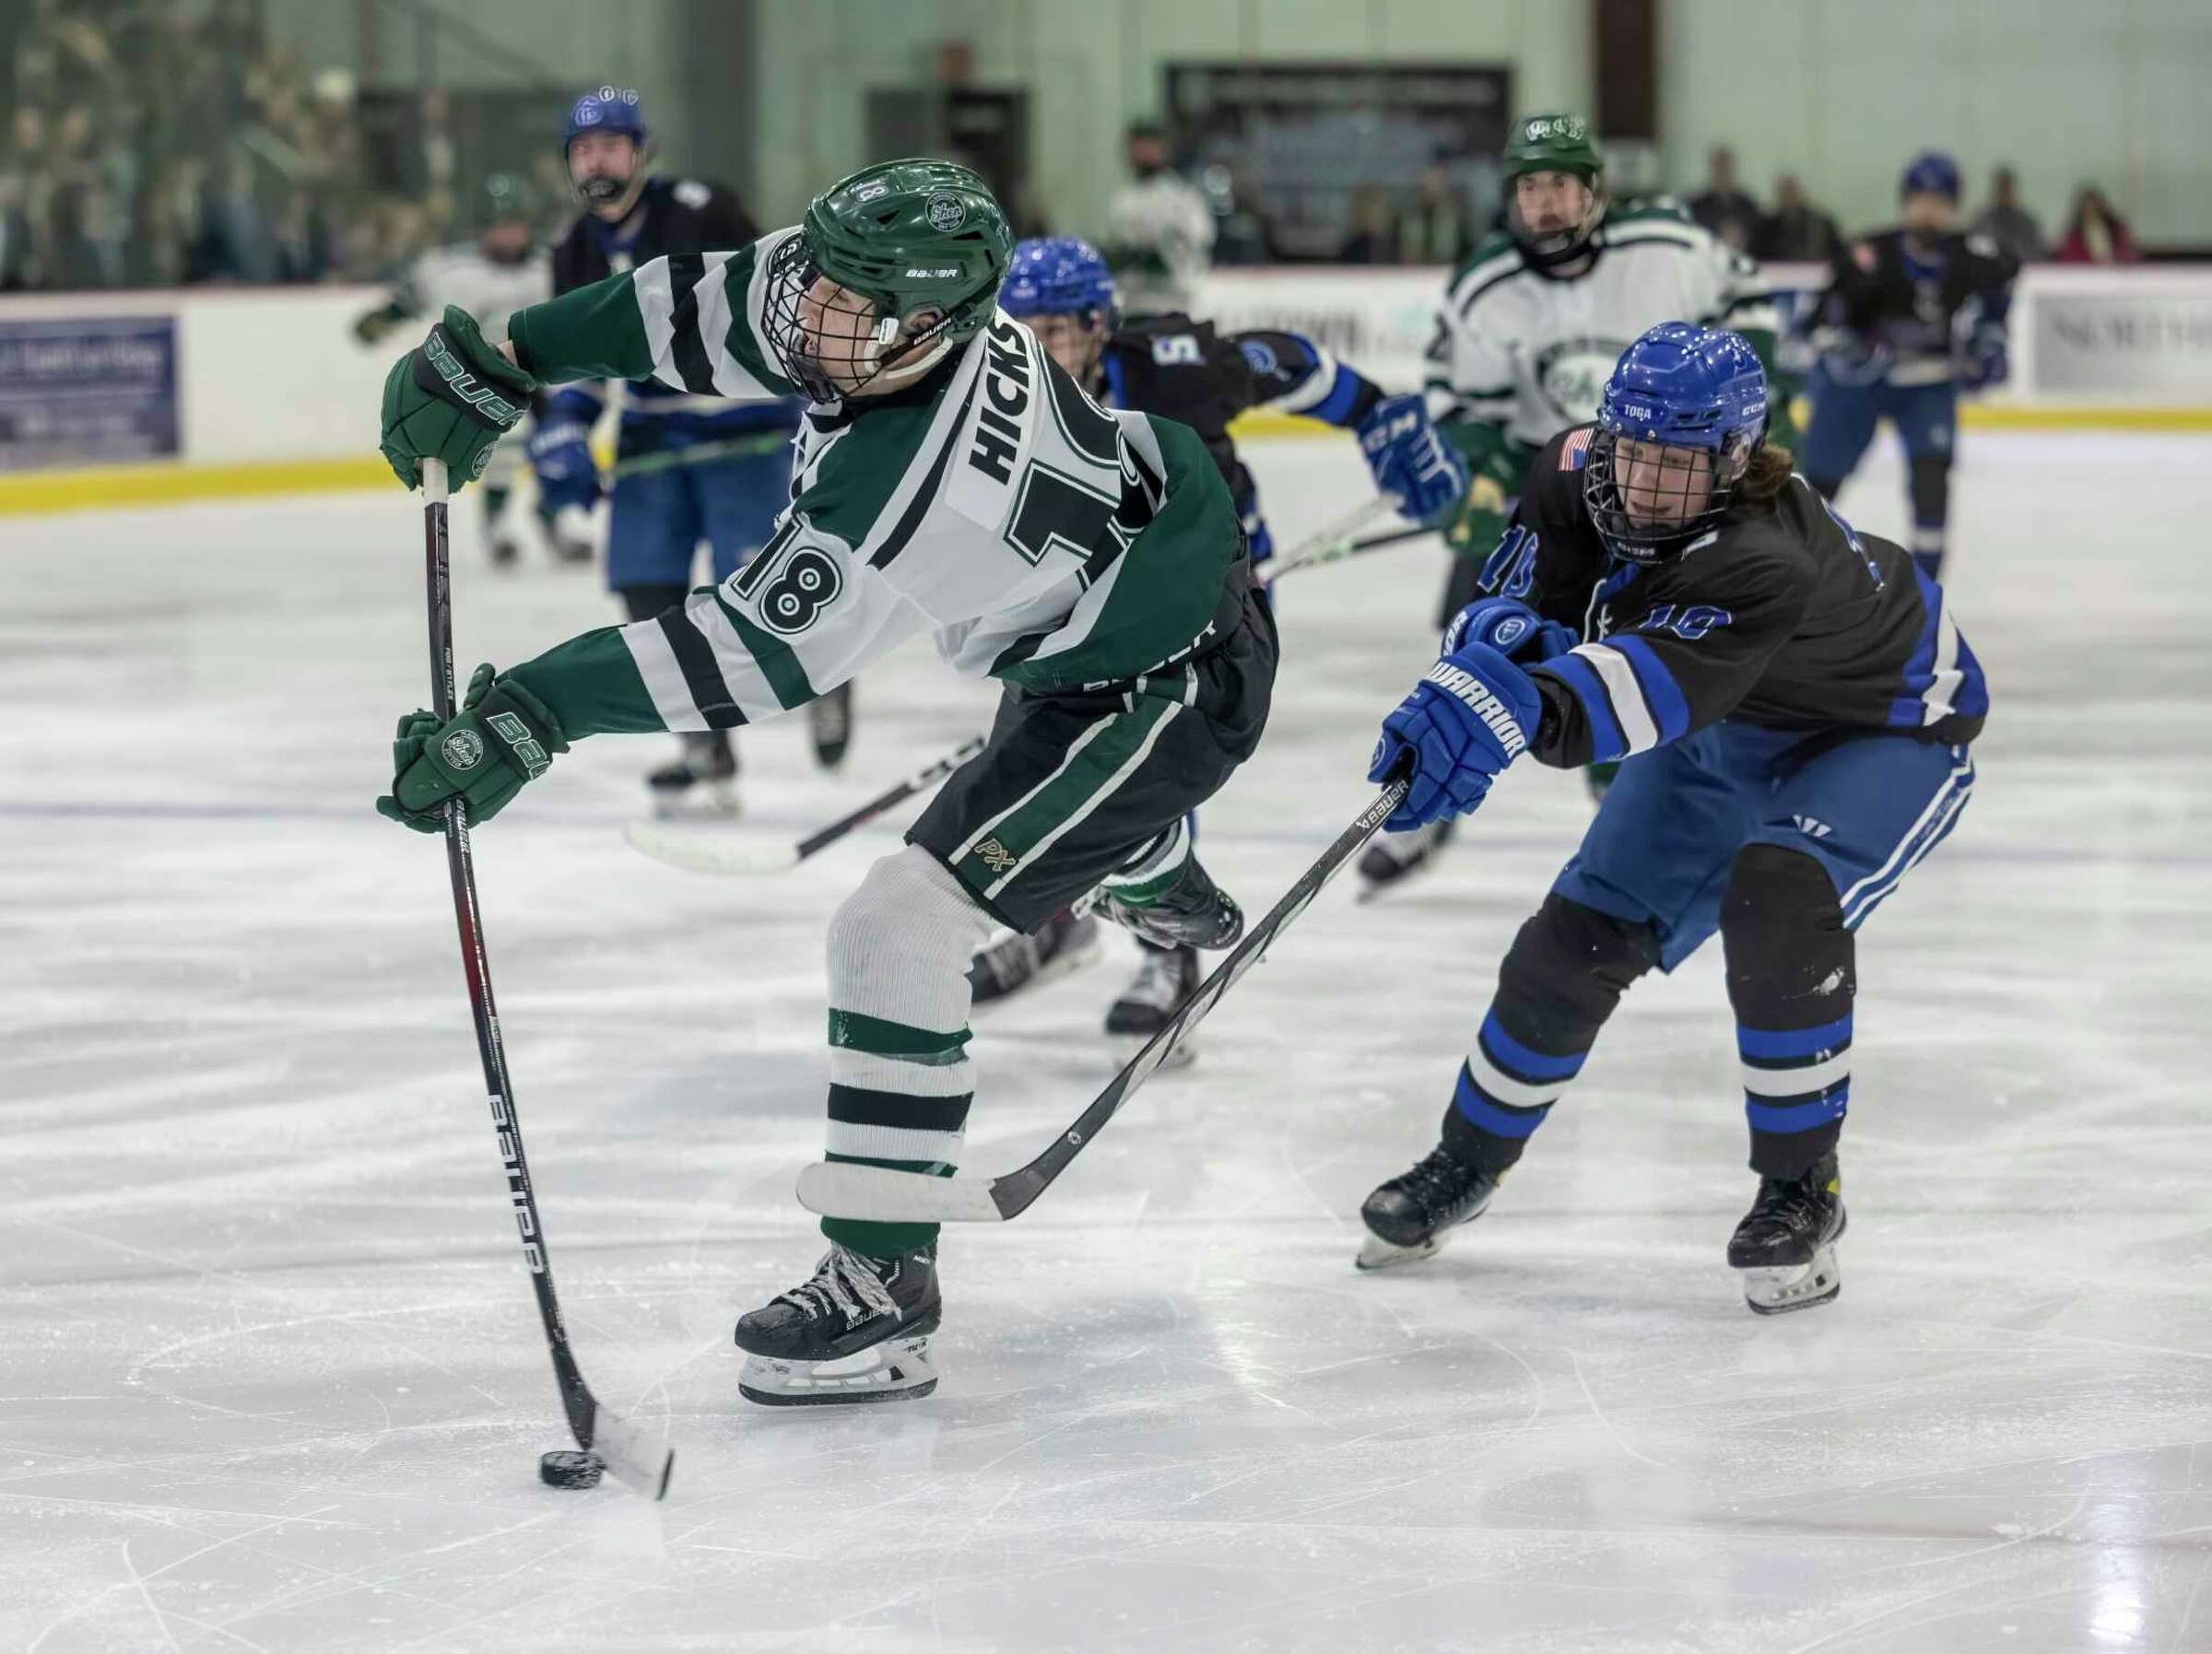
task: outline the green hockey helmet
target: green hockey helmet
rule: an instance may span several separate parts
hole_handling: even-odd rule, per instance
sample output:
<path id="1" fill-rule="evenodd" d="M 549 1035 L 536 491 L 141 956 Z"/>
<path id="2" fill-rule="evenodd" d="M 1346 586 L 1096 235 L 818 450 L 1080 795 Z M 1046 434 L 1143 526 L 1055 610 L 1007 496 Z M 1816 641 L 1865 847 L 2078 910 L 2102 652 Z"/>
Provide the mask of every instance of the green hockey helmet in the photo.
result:
<path id="1" fill-rule="evenodd" d="M 799 230 L 773 254 L 769 271 L 769 331 L 788 378 L 818 402 L 848 397 L 888 371 L 906 381 L 986 325 L 1009 257 L 1013 239 L 1004 212 L 976 172 L 950 161 L 919 157 L 871 165 L 840 181 L 810 202 Z M 807 299 L 823 278 L 843 291 L 838 297 Z M 865 301 L 864 311 L 844 295 Z"/>
<path id="2" fill-rule="evenodd" d="M 1501 171 L 1508 184 L 1507 228 L 1526 263 L 1538 269 L 1550 269 L 1585 256 L 1605 213 L 1602 157 L 1583 117 L 1563 113 L 1526 115 L 1513 124 L 1501 157 Z M 1519 201 L 1511 187 L 1525 175 L 1549 171 L 1575 176 L 1586 186 L 1590 197 L 1581 218 L 1573 223 L 1530 225 L 1524 220 Z"/>
<path id="3" fill-rule="evenodd" d="M 1592 184 L 1604 172 L 1604 161 L 1583 117 L 1564 113 L 1543 113 L 1524 117 L 1513 124 L 1501 156 L 1501 174 L 1510 181 L 1527 173 L 1548 170 L 1571 173 Z"/>

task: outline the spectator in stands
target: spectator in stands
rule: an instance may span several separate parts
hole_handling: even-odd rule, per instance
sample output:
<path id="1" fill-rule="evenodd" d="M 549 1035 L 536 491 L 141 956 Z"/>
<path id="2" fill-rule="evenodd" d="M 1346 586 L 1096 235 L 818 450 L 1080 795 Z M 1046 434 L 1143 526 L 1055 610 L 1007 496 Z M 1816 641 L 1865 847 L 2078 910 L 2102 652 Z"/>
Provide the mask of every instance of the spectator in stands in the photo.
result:
<path id="1" fill-rule="evenodd" d="M 1347 208 L 1347 233 L 1337 252 L 1336 262 L 1347 264 L 1378 264 L 1394 261 L 1394 229 L 1387 193 L 1382 184 L 1371 181 L 1356 186 L 1350 194 Z"/>
<path id="2" fill-rule="evenodd" d="M 2136 262 L 2140 256 L 2131 231 L 2098 186 L 2085 182 L 2077 192 L 2068 227 L 2054 255 L 2059 263 L 2124 264 Z"/>
<path id="3" fill-rule="evenodd" d="M 1126 131 L 1126 156 L 1132 177 L 1112 197 L 1103 248 L 1119 279 L 1124 308 L 1131 313 L 1196 308 L 1196 283 L 1208 266 L 1216 231 L 1213 216 L 1201 191 L 1171 170 L 1168 135 L 1157 124 L 1138 123 Z"/>
<path id="4" fill-rule="evenodd" d="M 1424 170 L 1414 202 L 1397 216 L 1394 227 L 1394 259 L 1400 264 L 1457 265 L 1473 250 L 1474 229 L 1472 217 L 1445 168 L 1433 165 Z"/>
<path id="5" fill-rule="evenodd" d="M 1691 198 L 1688 206 L 1693 219 L 1738 251 L 1748 252 L 1760 224 L 1761 215 L 1757 201 L 1738 185 L 1733 151 L 1727 146 L 1715 146 L 1709 154 L 1709 176 L 1705 189 Z"/>
<path id="6" fill-rule="evenodd" d="M 1758 260 L 1829 263 L 1841 242 L 1834 218 L 1807 199 L 1798 178 L 1786 174 L 1777 178 L 1774 211 L 1763 217 L 1749 250 Z"/>
<path id="7" fill-rule="evenodd" d="M 1971 223 L 1970 231 L 1988 236 L 2002 250 L 2022 264 L 2043 260 L 2050 255 L 2049 246 L 2037 217 L 2018 203 L 2016 176 L 2012 167 L 2000 165 L 1993 173 L 1993 197 L 1990 205 Z"/>
<path id="8" fill-rule="evenodd" d="M 40 285 L 40 272 L 29 218 L 22 206 L 23 179 L 12 170 L 0 170 L 0 292 L 20 290 Z"/>

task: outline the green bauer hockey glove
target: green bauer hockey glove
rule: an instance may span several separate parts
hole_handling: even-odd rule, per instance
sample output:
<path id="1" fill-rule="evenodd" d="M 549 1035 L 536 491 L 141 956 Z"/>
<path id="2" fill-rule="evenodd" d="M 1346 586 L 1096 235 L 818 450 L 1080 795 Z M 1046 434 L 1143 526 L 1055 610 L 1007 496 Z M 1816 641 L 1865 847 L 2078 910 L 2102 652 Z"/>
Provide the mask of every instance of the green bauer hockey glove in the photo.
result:
<path id="1" fill-rule="evenodd" d="M 552 755 L 569 750 L 559 721 L 520 683 L 498 681 L 489 663 L 473 673 L 460 714 L 441 726 L 430 712 L 418 710 L 401 719 L 393 748 L 394 775 L 391 793 L 376 800 L 378 814 L 424 834 L 443 830 L 443 804 L 456 796 L 464 799 L 472 826 L 494 817 L 524 784 L 549 768 Z"/>
<path id="2" fill-rule="evenodd" d="M 421 460 L 441 459 L 455 491 L 481 474 L 499 438 L 520 422 L 538 384 L 486 341 L 475 319 L 457 306 L 448 306 L 440 323 L 432 327 L 423 344 L 395 363 L 386 379 L 382 398 L 381 451 L 406 487 L 419 487 Z"/>

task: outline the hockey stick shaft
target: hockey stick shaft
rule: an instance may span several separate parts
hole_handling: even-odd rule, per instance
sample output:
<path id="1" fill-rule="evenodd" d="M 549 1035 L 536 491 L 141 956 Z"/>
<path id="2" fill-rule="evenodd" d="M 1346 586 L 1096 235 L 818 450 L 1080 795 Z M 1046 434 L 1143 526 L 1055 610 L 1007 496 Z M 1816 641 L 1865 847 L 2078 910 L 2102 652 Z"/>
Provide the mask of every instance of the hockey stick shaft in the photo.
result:
<path id="1" fill-rule="evenodd" d="M 477 1049 L 513 1210 L 564 1408 L 578 1447 L 594 1452 L 617 1476 L 653 1499 L 665 1496 L 674 1452 L 648 1442 L 637 1428 L 598 1405 L 575 1363 L 557 1296 L 505 1058 L 483 936 L 465 801 L 456 796 L 444 806 L 444 835 L 450 880 Z M 456 677 L 453 656 L 448 510 L 444 465 L 434 459 L 423 461 L 426 580 L 433 711 L 442 724 L 456 713 Z"/>
<path id="2" fill-rule="evenodd" d="M 659 823 L 633 822 L 624 832 L 632 847 L 655 861 L 690 872 L 727 875 L 781 873 L 835 843 L 890 808 L 934 785 L 983 749 L 987 737 L 980 733 L 830 824 L 790 845 L 770 846 L 733 843 L 721 836 L 672 829 Z"/>
<path id="3" fill-rule="evenodd" d="M 1328 565 L 1440 534 L 1437 528 L 1415 524 L 1360 538 L 1342 537 L 1292 561 L 1272 559 L 1259 569 L 1258 577 L 1263 584 L 1271 585 L 1285 575 Z"/>
<path id="4" fill-rule="evenodd" d="M 1395 513 L 1398 508 L 1394 497 L 1380 495 L 1360 501 L 1355 508 L 1319 529 L 1300 543 L 1255 568 L 1254 577 L 1260 583 L 1270 584 L 1287 574 L 1339 558 L 1359 533 L 1371 524 Z"/>
<path id="5" fill-rule="evenodd" d="M 824 1215 L 885 1222 L 1006 1221 L 1020 1214 L 1048 1188 L 1123 1106 L 1313 900 L 1340 869 L 1353 858 L 1406 796 L 1411 780 L 1399 778 L 1385 787 L 1300 878 L 1074 1122 L 1042 1153 L 1016 1171 L 991 1179 L 944 1178 L 883 1167 L 828 1162 L 806 1166 L 798 1179 L 798 1199 L 808 1209 Z"/>

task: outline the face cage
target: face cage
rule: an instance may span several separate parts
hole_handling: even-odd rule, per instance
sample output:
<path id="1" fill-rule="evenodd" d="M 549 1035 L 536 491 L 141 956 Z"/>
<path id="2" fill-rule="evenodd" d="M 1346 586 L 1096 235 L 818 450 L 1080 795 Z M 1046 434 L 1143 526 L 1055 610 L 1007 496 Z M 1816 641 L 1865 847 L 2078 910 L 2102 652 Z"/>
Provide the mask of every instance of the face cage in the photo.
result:
<path id="1" fill-rule="evenodd" d="M 1583 180 L 1592 201 L 1580 221 L 1567 229 L 1539 237 L 1528 229 L 1520 215 L 1514 180 L 1506 182 L 1505 213 L 1510 234 L 1531 263 L 1543 269 L 1573 260 L 1585 252 L 1606 214 L 1606 201 L 1600 177 L 1594 176 Z"/>
<path id="2" fill-rule="evenodd" d="M 1639 524 L 1630 516 L 1617 475 L 1618 434 L 1602 428 L 1594 431 L 1583 474 L 1583 499 L 1593 523 L 1609 549 L 1624 560 L 1647 565 L 1666 561 L 1716 521 L 1732 503 L 1735 482 L 1746 472 L 1754 440 L 1738 434 L 1717 451 L 1664 444 L 1659 498 L 1688 501 L 1700 479 L 1693 463 L 1695 458 L 1709 458 L 1711 479 L 1704 506 L 1676 520 Z"/>
<path id="3" fill-rule="evenodd" d="M 898 354 L 910 359 L 894 365 L 883 359 L 888 346 L 900 340 L 900 319 L 894 315 L 878 313 L 878 302 L 839 284 L 841 296 L 824 310 L 824 321 L 833 328 L 838 318 L 849 318 L 848 330 L 825 331 L 823 336 L 810 341 L 801 307 L 806 292 L 824 274 L 807 249 L 804 235 L 794 235 L 776 250 L 770 262 L 764 319 L 768 342 L 784 376 L 815 403 L 834 403 L 852 397 L 886 372 L 912 366 L 953 326 L 960 303 L 948 304 L 941 320 L 901 341 Z M 841 360 L 825 358 L 822 345 L 842 346 L 849 354 Z M 853 382 L 841 385 L 831 368 L 841 369 Z"/>

